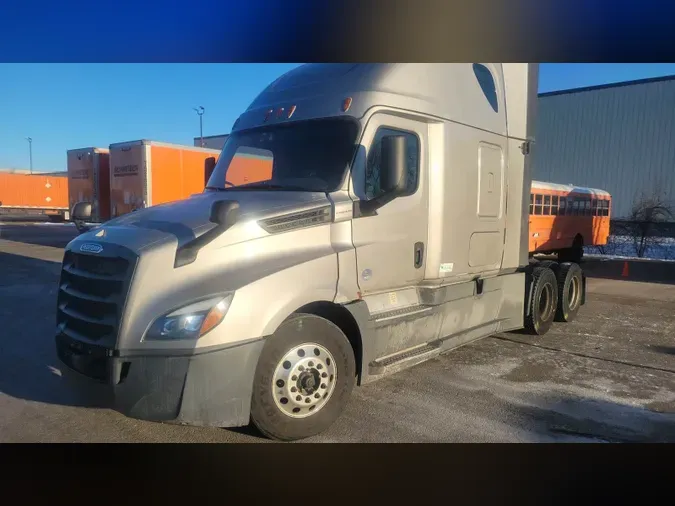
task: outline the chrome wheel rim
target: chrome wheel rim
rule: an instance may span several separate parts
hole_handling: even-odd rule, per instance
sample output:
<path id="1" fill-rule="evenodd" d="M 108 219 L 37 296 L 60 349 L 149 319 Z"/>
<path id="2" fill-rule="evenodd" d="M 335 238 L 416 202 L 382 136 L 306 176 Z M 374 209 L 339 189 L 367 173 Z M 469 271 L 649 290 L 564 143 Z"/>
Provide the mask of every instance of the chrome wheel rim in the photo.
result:
<path id="1" fill-rule="evenodd" d="M 275 369 L 271 385 L 275 404 L 284 414 L 292 418 L 305 418 L 318 412 L 326 405 L 334 391 L 337 378 L 337 368 L 332 354 L 324 347 L 315 343 L 305 343 L 291 349 L 281 358 Z"/>

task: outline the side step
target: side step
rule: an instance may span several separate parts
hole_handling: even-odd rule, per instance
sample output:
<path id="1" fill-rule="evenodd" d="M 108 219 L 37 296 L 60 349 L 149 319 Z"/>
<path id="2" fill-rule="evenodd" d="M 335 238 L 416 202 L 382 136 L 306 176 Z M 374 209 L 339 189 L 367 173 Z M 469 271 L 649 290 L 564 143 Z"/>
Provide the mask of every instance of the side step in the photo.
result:
<path id="1" fill-rule="evenodd" d="M 375 376 L 391 374 L 426 361 L 440 354 L 440 348 L 439 344 L 426 344 L 399 353 L 388 357 L 372 361 L 369 365 L 369 374 Z"/>

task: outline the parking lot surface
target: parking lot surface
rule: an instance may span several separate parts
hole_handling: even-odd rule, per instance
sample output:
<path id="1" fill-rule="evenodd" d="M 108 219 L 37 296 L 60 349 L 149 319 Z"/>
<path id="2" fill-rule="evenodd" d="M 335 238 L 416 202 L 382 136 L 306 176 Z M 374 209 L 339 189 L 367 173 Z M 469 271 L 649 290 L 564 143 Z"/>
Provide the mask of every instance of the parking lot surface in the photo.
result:
<path id="1" fill-rule="evenodd" d="M 613 442 L 675 442 L 675 285 L 645 283 L 608 279 L 588 279 L 588 300 L 574 323 L 556 324 L 548 335 L 539 338 L 513 333 L 498 335 L 468 345 L 448 354 L 356 390 L 345 414 L 326 432 L 305 442 L 539 442 L 564 441 Z M 21 224 L 0 225 L 0 442 L 266 442 L 253 428 L 235 430 L 176 426 L 128 419 L 102 406 L 96 384 L 85 398 L 77 396 L 64 383 L 54 349 L 55 299 L 63 246 L 76 234 L 71 225 Z"/>

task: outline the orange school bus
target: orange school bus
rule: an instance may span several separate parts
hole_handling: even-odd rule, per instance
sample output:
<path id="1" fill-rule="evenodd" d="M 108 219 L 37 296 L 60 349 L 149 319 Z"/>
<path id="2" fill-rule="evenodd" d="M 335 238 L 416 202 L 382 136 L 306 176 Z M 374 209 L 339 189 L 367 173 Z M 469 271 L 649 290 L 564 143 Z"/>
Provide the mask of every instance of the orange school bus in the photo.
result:
<path id="1" fill-rule="evenodd" d="M 532 181 L 529 211 L 529 254 L 539 253 L 544 254 L 557 254 L 560 261 L 580 262 L 584 246 L 599 246 L 607 244 L 610 228 L 611 195 L 604 190 L 543 182 Z"/>

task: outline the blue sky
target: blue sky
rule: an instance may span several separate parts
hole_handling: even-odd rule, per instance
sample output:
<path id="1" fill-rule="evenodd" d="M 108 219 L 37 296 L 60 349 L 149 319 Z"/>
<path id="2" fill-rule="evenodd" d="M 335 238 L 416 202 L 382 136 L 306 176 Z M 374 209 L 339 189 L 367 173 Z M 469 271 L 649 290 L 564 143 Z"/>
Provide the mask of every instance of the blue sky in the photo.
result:
<path id="1" fill-rule="evenodd" d="M 265 85 L 296 64 L 0 64 L 0 168 L 29 168 L 27 136 L 33 137 L 33 166 L 36 171 L 66 170 L 66 149 L 93 146 L 105 147 L 112 143 L 144 138 L 191 145 L 193 138 L 199 135 L 199 120 L 192 107 L 204 106 L 204 136 L 228 133 L 235 119 Z M 542 64 L 540 68 L 540 92 L 675 74 L 675 64 Z"/>

